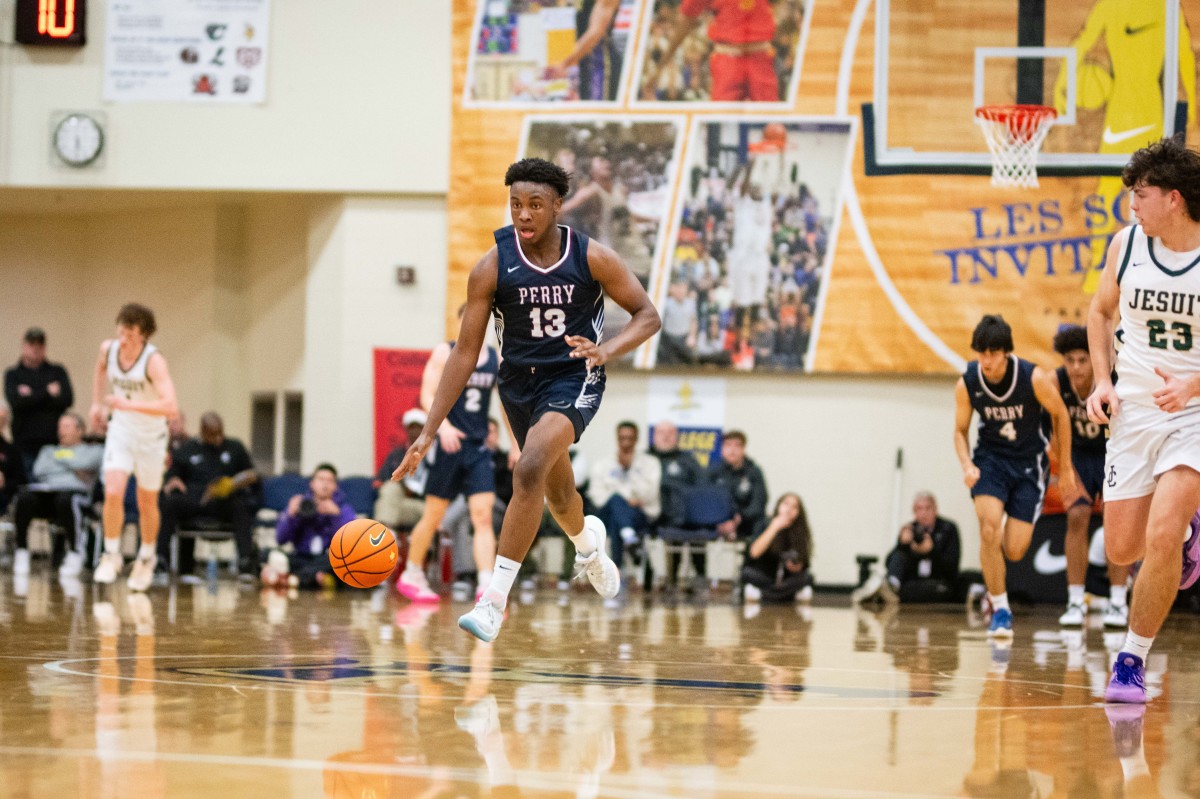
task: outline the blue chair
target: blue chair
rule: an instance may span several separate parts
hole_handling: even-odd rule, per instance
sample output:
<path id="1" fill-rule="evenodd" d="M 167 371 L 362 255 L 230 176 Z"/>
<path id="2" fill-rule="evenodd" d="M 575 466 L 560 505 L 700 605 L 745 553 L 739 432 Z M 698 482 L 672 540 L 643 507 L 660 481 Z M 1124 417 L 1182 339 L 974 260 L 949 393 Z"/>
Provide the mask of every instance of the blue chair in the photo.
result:
<path id="1" fill-rule="evenodd" d="M 339 486 L 354 509 L 357 515 L 361 517 L 368 517 L 372 514 L 376 497 L 376 491 L 373 485 L 373 478 L 368 476 L 350 476 L 339 479 Z"/>
<path id="2" fill-rule="evenodd" d="M 719 540 L 718 525 L 733 518 L 735 512 L 732 497 L 723 485 L 700 485 L 688 489 L 684 498 L 684 520 L 679 526 L 659 526 L 657 533 L 666 554 L 679 554 L 686 558 L 692 546 L 705 547 L 707 543 Z M 648 558 L 644 565 L 645 585 L 650 585 L 652 581 Z"/>
<path id="3" fill-rule="evenodd" d="M 277 476 L 265 478 L 262 482 L 262 508 L 278 512 L 282 511 L 287 505 L 292 496 L 303 493 L 309 488 L 309 480 L 300 474 L 294 473 L 285 473 Z"/>

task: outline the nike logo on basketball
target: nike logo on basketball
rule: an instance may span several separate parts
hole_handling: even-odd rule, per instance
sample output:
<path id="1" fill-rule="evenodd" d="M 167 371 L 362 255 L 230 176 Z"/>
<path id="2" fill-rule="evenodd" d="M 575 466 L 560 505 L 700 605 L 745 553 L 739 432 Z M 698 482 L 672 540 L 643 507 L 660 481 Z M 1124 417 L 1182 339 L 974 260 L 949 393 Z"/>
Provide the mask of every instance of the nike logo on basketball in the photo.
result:
<path id="1" fill-rule="evenodd" d="M 1044 541 L 1035 554 L 1033 565 L 1035 571 L 1041 574 L 1054 574 L 1065 571 L 1067 566 L 1067 559 L 1065 555 L 1053 555 L 1050 551 L 1050 541 Z"/>
<path id="2" fill-rule="evenodd" d="M 1157 22 L 1152 22 L 1136 28 L 1130 27 L 1127 23 L 1125 30 L 1126 35 L 1133 36 L 1157 26 Z"/>
<path id="3" fill-rule="evenodd" d="M 1155 123 L 1117 133 L 1113 132 L 1110 127 L 1106 126 L 1102 136 L 1103 143 L 1112 145 L 1120 143 L 1128 139 L 1151 130 L 1155 127 Z"/>
<path id="4" fill-rule="evenodd" d="M 376 535 L 370 535 L 370 542 L 372 547 L 378 547 L 383 540 L 388 531 L 384 528 Z"/>

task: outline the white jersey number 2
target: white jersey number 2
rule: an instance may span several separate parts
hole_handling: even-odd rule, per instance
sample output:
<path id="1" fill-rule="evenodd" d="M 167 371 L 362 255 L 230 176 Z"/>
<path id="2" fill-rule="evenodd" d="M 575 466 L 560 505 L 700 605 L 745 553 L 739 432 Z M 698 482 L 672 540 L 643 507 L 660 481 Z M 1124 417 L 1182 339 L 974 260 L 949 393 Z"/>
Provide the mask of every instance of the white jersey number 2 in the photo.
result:
<path id="1" fill-rule="evenodd" d="M 544 315 L 541 307 L 535 307 L 530 310 L 532 336 L 535 338 L 552 337 L 562 336 L 565 332 L 565 311 L 558 308 L 545 309 Z"/>

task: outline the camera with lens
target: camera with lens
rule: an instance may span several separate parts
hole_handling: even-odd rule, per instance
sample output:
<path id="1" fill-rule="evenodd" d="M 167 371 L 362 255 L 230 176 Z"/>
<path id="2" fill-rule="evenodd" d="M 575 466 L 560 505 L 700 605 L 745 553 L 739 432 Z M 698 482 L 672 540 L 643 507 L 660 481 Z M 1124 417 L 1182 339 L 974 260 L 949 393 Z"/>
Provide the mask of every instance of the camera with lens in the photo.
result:
<path id="1" fill-rule="evenodd" d="M 315 502 L 312 498 L 304 497 L 299 504 L 296 514 L 298 518 L 305 519 L 309 519 L 314 518 L 317 514 L 317 507 Z"/>
<path id="2" fill-rule="evenodd" d="M 784 562 L 793 566 L 798 566 L 802 565 L 800 555 L 797 550 L 792 549 L 784 552 L 782 555 Z"/>

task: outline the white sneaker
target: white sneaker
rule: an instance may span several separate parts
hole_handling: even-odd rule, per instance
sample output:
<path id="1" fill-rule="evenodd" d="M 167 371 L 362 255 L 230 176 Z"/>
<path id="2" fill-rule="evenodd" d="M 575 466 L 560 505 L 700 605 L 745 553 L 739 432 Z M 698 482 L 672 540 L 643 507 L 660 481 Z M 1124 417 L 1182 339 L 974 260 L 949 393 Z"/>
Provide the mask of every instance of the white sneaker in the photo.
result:
<path id="1" fill-rule="evenodd" d="M 796 593 L 795 598 L 796 602 L 806 603 L 811 602 L 813 595 L 813 590 L 811 586 L 806 586 Z"/>
<path id="2" fill-rule="evenodd" d="M 882 586 L 885 581 L 885 574 L 879 571 L 872 572 L 863 585 L 853 591 L 851 595 L 852 604 L 860 604 L 875 597 L 879 593 Z"/>
<path id="3" fill-rule="evenodd" d="M 148 557 L 138 557 L 135 561 L 126 585 L 132 590 L 141 592 L 145 591 L 152 585 L 157 559 L 156 554 Z"/>
<path id="4" fill-rule="evenodd" d="M 470 612 L 460 617 L 458 621 L 458 626 L 483 641 L 489 643 L 495 640 L 499 632 L 503 619 L 503 611 L 495 606 L 485 598 L 481 598 Z"/>
<path id="5" fill-rule="evenodd" d="M 105 552 L 101 557 L 93 575 L 93 581 L 102 584 L 109 584 L 113 583 L 124 566 L 123 556 L 119 552 L 113 553 Z"/>
<path id="6" fill-rule="evenodd" d="M 59 568 L 59 576 L 62 578 L 78 577 L 82 571 L 83 565 L 83 558 L 82 554 L 74 551 L 68 551 L 65 556 L 63 561 Z"/>
<path id="7" fill-rule="evenodd" d="M 30 571 L 30 554 L 28 549 L 20 548 L 15 550 L 13 564 L 13 573 L 16 575 L 28 575 Z"/>
<path id="8" fill-rule="evenodd" d="M 1102 617 L 1104 627 L 1123 628 L 1128 625 L 1128 605 L 1115 605 L 1110 602 Z"/>
<path id="9" fill-rule="evenodd" d="M 1066 610 L 1059 618 L 1059 624 L 1062 626 L 1072 626 L 1070 627 L 1082 626 L 1086 618 L 1087 612 L 1086 608 L 1082 604 L 1074 603 L 1069 603 Z"/>
<path id="10" fill-rule="evenodd" d="M 575 561 L 578 575 L 585 574 L 597 592 L 603 599 L 610 599 L 616 596 L 620 589 L 620 574 L 617 566 L 605 552 L 606 530 L 602 521 L 597 516 L 585 516 L 585 528 L 592 531 L 597 550 L 585 558 L 576 553 Z"/>
<path id="11" fill-rule="evenodd" d="M 748 603 L 761 601 L 762 594 L 761 589 L 751 584 L 745 584 L 743 587 L 743 601 Z"/>

